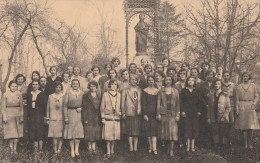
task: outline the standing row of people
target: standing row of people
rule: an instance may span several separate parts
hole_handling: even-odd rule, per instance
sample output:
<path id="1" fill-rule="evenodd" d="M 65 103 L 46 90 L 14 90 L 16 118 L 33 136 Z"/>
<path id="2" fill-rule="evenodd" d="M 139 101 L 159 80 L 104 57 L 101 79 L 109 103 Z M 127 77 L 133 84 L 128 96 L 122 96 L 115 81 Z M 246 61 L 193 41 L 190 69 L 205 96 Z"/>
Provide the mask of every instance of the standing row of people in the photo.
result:
<path id="1" fill-rule="evenodd" d="M 79 156 L 79 148 L 80 140 L 84 138 L 88 143 L 89 151 L 96 153 L 96 142 L 102 139 L 106 140 L 107 152 L 108 157 L 114 154 L 115 141 L 126 135 L 129 146 L 129 151 L 138 151 L 138 137 L 143 136 L 148 137 L 149 151 L 157 155 L 157 140 L 161 139 L 162 143 L 167 145 L 167 153 L 173 157 L 174 142 L 178 141 L 180 145 L 186 144 L 186 151 L 195 151 L 195 140 L 197 139 L 211 142 L 214 148 L 219 148 L 219 144 L 230 143 L 230 131 L 234 122 L 234 127 L 243 131 L 245 148 L 252 148 L 252 131 L 259 128 L 258 120 L 255 111 L 258 98 L 256 86 L 250 81 L 251 77 L 249 73 L 243 73 L 242 78 L 242 83 L 237 86 L 230 81 L 230 74 L 219 66 L 217 76 L 209 67 L 208 63 L 203 63 L 201 73 L 197 67 L 191 68 L 188 63 L 183 63 L 178 73 L 176 67 L 170 66 L 169 59 L 164 59 L 162 63 L 157 65 L 154 73 L 151 63 L 142 63 L 142 68 L 138 68 L 136 63 L 131 63 L 128 69 L 119 69 L 120 59 L 114 58 L 111 65 L 106 63 L 104 67 L 106 73 L 101 76 L 101 68 L 95 65 L 86 73 L 85 78 L 80 76 L 81 70 L 78 66 L 68 68 L 61 77 L 57 76 L 57 68 L 53 66 L 49 69 L 51 76 L 47 77 L 40 76 L 40 72 L 34 71 L 32 75 L 32 81 L 27 87 L 25 83 L 26 79 L 22 74 L 17 75 L 15 79 L 9 83 L 9 89 L 2 98 L 2 108 L 4 127 L 4 139 L 9 139 L 11 153 L 16 153 L 18 139 L 23 137 L 23 141 L 33 141 L 35 151 L 42 151 L 43 143 L 47 137 L 53 138 L 53 149 L 55 154 L 60 154 L 64 138 L 70 140 L 71 157 Z"/>

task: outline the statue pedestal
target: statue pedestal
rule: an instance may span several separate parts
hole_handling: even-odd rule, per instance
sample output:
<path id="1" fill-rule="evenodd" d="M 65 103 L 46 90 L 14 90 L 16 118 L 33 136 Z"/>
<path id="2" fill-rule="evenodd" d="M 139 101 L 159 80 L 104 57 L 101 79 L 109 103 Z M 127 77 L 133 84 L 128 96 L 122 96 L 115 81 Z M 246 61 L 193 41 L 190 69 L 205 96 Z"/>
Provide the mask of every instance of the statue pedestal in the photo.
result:
<path id="1" fill-rule="evenodd" d="M 136 63 L 138 67 L 141 67 L 141 60 L 148 61 L 144 63 L 148 63 L 147 62 L 151 64 L 152 63 L 151 58 L 149 55 L 136 55 L 133 59 L 133 63 Z"/>

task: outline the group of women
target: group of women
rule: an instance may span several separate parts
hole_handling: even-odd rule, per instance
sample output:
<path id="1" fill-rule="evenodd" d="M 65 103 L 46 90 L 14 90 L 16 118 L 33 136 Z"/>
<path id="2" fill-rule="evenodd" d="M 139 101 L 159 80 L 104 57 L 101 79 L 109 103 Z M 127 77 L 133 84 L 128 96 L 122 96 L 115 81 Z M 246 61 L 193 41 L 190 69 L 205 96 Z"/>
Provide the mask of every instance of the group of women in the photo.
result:
<path id="1" fill-rule="evenodd" d="M 45 140 L 49 137 L 53 139 L 53 149 L 55 154 L 60 154 L 62 147 L 63 139 L 68 139 L 70 144 L 72 158 L 79 156 L 79 150 L 80 140 L 84 139 L 88 144 L 88 150 L 92 153 L 96 153 L 96 142 L 102 139 L 106 141 L 107 158 L 114 154 L 115 141 L 127 135 L 130 153 L 138 151 L 138 137 L 143 136 L 148 138 L 149 148 L 148 152 L 157 155 L 157 139 L 161 141 L 163 145 L 167 145 L 167 152 L 170 156 L 174 156 L 174 142 L 178 141 L 180 146 L 185 145 L 186 151 L 195 151 L 195 139 L 208 140 L 216 148 L 223 144 L 231 143 L 230 132 L 232 127 L 243 131 L 244 142 L 245 148 L 252 148 L 252 131 L 259 128 L 258 119 L 255 111 L 258 98 L 257 86 L 250 81 L 251 77 L 249 73 L 243 73 L 241 82 L 238 86 L 230 81 L 230 73 L 223 70 L 222 66 L 218 66 L 215 72 L 206 61 L 201 66 L 201 73 L 197 67 L 191 68 L 188 63 L 183 63 L 178 71 L 176 67 L 170 64 L 170 60 L 166 58 L 153 69 L 152 65 L 142 60 L 140 69 L 135 63 L 131 63 L 128 69 L 119 69 L 120 60 L 114 57 L 110 64 L 105 64 L 104 69 L 105 73 L 101 76 L 101 68 L 95 64 L 86 74 L 85 78 L 80 76 L 82 70 L 77 66 L 68 68 L 61 77 L 57 76 L 57 70 L 55 66 L 50 67 L 50 76 L 46 78 L 37 71 L 32 72 L 32 82 L 26 87 L 26 78 L 20 73 L 8 84 L 9 90 L 2 96 L 2 108 L 4 128 L 4 139 L 8 139 L 12 154 L 17 152 L 18 139 L 23 137 L 23 141 L 33 142 L 35 151 L 41 151 Z"/>

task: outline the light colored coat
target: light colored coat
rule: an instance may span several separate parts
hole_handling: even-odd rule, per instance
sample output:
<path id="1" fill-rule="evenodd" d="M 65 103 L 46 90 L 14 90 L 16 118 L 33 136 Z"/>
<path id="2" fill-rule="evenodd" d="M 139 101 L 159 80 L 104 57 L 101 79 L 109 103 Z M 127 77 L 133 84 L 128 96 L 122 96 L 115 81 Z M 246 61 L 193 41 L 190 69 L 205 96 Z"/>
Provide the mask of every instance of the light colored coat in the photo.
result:
<path id="1" fill-rule="evenodd" d="M 113 113 L 113 110 L 109 96 L 109 93 L 107 92 L 106 91 L 103 95 L 103 96 L 100 108 L 101 112 L 101 117 L 102 119 L 111 120 L 120 120 L 121 113 L 120 106 L 121 95 L 118 91 L 117 93 L 116 102 L 117 100 L 116 104 L 115 113 Z"/>

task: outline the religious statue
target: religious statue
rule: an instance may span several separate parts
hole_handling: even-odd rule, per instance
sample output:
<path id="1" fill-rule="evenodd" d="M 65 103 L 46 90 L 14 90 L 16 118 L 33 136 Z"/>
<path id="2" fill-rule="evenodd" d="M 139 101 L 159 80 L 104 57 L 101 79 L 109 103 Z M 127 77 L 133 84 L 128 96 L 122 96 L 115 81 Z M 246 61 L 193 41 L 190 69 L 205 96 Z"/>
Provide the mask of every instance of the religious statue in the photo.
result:
<path id="1" fill-rule="evenodd" d="M 136 37 L 135 43 L 136 45 L 136 56 L 143 55 L 147 55 L 147 37 L 149 30 L 149 25 L 144 22 L 144 20 L 145 16 L 142 14 L 140 14 L 139 17 L 140 20 L 135 27 Z"/>

